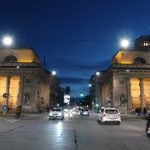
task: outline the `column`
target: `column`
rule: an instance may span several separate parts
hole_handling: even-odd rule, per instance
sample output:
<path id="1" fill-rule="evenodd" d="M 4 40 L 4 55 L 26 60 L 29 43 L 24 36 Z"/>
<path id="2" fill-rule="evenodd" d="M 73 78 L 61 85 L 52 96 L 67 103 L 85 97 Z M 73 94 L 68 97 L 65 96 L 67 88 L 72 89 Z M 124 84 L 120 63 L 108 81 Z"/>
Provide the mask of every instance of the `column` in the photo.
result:
<path id="1" fill-rule="evenodd" d="M 10 97 L 9 93 L 10 81 L 10 76 L 7 76 L 6 85 L 6 92 L 8 95 L 8 97 L 6 99 L 6 105 L 9 106 L 8 103 L 9 105 L 9 95 Z"/>
<path id="2" fill-rule="evenodd" d="M 127 97 L 127 111 L 131 109 L 132 108 L 131 95 L 130 82 L 130 78 L 128 78 L 130 77 L 126 78 L 126 83 Z"/>
<path id="3" fill-rule="evenodd" d="M 144 90 L 143 82 L 143 78 L 140 78 L 140 88 L 141 102 L 141 106 L 142 108 L 145 107 L 145 103 Z"/>
<path id="4" fill-rule="evenodd" d="M 24 81 L 24 77 L 22 76 L 20 76 L 19 89 L 18 103 L 18 105 L 23 105 L 24 104 L 23 101 L 23 89 Z"/>

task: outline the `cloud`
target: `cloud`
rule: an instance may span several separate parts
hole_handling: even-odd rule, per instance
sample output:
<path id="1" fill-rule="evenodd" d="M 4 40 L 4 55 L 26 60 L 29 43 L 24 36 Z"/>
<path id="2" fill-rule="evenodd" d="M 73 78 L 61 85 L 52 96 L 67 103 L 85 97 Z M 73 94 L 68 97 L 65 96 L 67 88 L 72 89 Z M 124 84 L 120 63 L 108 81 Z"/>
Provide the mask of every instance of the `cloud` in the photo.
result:
<path id="1" fill-rule="evenodd" d="M 68 77 L 61 77 L 58 79 L 60 79 L 62 84 L 78 84 L 76 85 L 88 83 L 88 80 L 90 79 L 82 78 Z"/>
<path id="2" fill-rule="evenodd" d="M 100 62 L 94 63 L 89 62 L 85 64 L 85 63 L 74 62 L 73 61 L 65 60 L 61 59 L 63 60 L 54 60 L 50 62 L 48 62 L 48 66 L 50 66 L 50 68 L 48 69 L 57 68 L 58 70 L 69 71 L 89 71 L 96 72 L 98 70 L 105 70 L 111 63 L 111 62 L 107 60 Z"/>
<path id="3" fill-rule="evenodd" d="M 101 71 L 106 70 L 109 65 L 111 64 L 110 61 L 105 60 L 105 61 L 98 62 L 94 63 L 92 62 L 84 63 L 66 60 L 60 59 L 62 60 L 54 60 L 49 62 L 47 65 L 51 67 L 46 69 L 50 70 L 54 69 L 58 70 L 58 77 L 60 80 L 61 86 L 65 87 L 66 86 L 70 86 L 71 88 L 71 93 L 74 93 L 74 97 L 76 95 L 79 95 L 80 92 L 83 92 L 88 93 L 88 83 L 91 76 L 97 71 Z"/>

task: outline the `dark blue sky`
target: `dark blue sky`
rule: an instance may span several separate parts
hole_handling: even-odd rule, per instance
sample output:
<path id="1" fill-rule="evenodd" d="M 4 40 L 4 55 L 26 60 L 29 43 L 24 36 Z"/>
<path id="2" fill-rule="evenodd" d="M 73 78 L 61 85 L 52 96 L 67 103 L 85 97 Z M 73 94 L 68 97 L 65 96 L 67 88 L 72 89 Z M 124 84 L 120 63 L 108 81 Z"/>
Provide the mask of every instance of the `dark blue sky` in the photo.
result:
<path id="1" fill-rule="evenodd" d="M 55 69 L 63 87 L 70 86 L 73 96 L 79 96 L 80 92 L 88 93 L 88 81 L 91 75 L 95 73 L 98 70 L 102 70 L 106 69 L 113 56 L 120 47 L 119 44 L 119 39 L 123 37 L 129 37 L 132 42 L 138 37 L 142 35 L 148 35 L 150 32 L 150 0 L 76 0 L 0 0 L 0 35 L 1 37 L 6 34 L 12 35 L 15 39 L 15 44 L 31 45 L 40 57 L 42 63 L 45 55 L 46 57 L 46 66 L 49 71 Z"/>

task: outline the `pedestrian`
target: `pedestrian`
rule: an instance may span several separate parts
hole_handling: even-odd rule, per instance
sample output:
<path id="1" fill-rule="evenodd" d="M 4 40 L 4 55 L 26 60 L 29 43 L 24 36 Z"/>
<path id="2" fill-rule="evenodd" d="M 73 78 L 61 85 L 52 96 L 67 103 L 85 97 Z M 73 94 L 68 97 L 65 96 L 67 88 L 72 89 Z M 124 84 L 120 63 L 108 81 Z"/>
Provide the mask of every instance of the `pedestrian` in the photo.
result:
<path id="1" fill-rule="evenodd" d="M 137 107 L 135 110 L 136 113 L 139 117 L 141 112 L 141 111 L 140 107 Z"/>
<path id="2" fill-rule="evenodd" d="M 147 110 L 145 106 L 143 109 L 143 115 L 146 115 L 147 114 Z"/>
<path id="3" fill-rule="evenodd" d="M 47 108 L 47 113 L 49 113 L 49 105 Z"/>
<path id="4" fill-rule="evenodd" d="M 16 115 L 17 119 L 19 119 L 21 115 L 22 110 L 22 106 L 20 105 L 18 105 L 16 109 Z"/>

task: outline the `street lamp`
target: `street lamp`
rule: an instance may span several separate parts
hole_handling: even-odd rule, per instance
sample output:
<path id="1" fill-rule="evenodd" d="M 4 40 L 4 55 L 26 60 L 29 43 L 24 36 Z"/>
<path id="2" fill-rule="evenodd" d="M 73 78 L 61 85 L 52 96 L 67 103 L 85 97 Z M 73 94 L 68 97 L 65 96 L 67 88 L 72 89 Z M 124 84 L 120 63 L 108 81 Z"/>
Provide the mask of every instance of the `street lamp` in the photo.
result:
<path id="1" fill-rule="evenodd" d="M 99 76 L 100 74 L 101 73 L 97 71 L 96 74 L 96 76 Z"/>
<path id="2" fill-rule="evenodd" d="M 128 39 L 122 39 L 120 42 L 121 47 L 124 48 L 128 48 L 130 44 L 130 43 Z"/>
<path id="3" fill-rule="evenodd" d="M 80 96 L 83 97 L 84 97 L 84 93 L 80 93 Z"/>
<path id="4" fill-rule="evenodd" d="M 89 84 L 89 87 L 93 86 L 91 85 L 93 84 Z"/>
<path id="5" fill-rule="evenodd" d="M 56 71 L 54 69 L 52 72 L 52 75 L 56 76 L 54 75 L 56 75 Z"/>
<path id="6" fill-rule="evenodd" d="M 9 46 L 13 44 L 13 38 L 10 36 L 6 36 L 4 37 L 3 37 L 2 41 L 3 45 L 8 46 Z"/>

